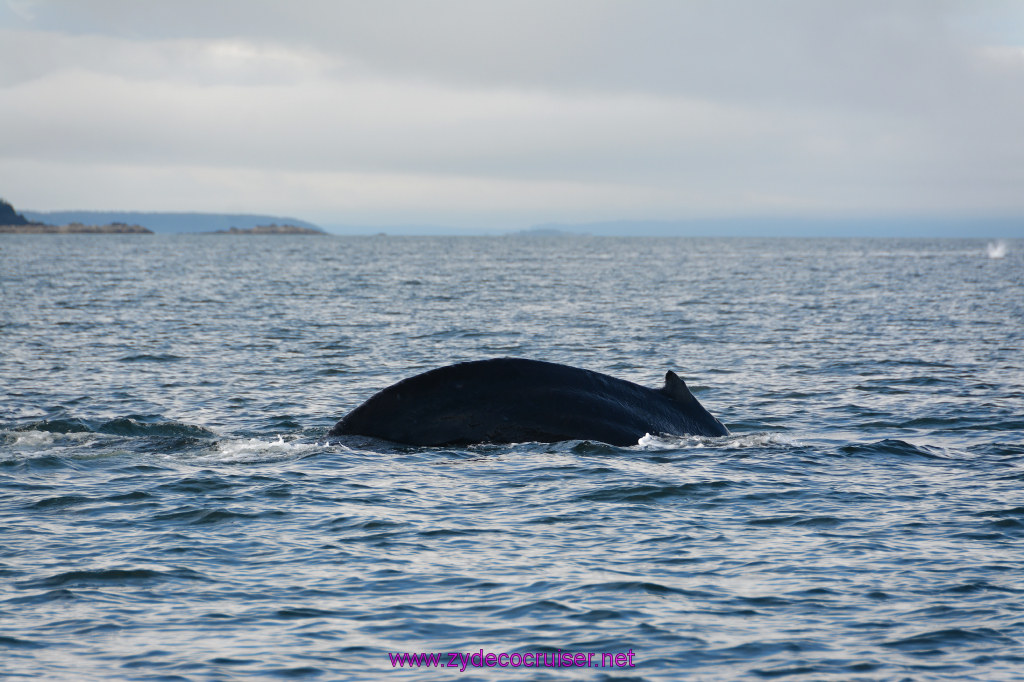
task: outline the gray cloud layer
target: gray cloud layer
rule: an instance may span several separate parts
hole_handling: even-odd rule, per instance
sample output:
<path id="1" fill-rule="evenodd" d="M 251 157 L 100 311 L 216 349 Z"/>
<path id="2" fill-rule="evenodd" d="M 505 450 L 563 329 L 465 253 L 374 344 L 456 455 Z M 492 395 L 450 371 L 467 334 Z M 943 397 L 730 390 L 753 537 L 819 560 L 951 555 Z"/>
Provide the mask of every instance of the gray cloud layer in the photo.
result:
<path id="1" fill-rule="evenodd" d="M 244 210 L 295 213 L 329 223 L 403 221 L 508 226 L 538 221 L 751 214 L 1024 213 L 1024 87 L 1024 13 L 1016 3 L 747 1 L 343 2 L 170 2 L 9 0 L 0 10 L 0 186 L 18 204 L 38 208 L 96 208 Z"/>

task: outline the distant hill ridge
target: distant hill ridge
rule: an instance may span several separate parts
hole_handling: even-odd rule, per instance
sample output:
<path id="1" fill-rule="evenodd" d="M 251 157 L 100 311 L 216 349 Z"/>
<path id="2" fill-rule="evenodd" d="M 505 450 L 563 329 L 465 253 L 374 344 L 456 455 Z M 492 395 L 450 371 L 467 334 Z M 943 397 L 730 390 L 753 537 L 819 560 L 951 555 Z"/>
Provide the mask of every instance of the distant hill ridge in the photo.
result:
<path id="1" fill-rule="evenodd" d="M 317 225 L 294 218 L 268 215 L 246 214 L 100 211 L 23 211 L 24 217 L 31 221 L 59 224 L 79 223 L 90 224 L 103 224 L 124 223 L 143 226 L 156 233 L 186 233 L 226 231 L 233 227 L 244 230 L 272 224 L 297 226 L 320 232 L 324 231 Z"/>

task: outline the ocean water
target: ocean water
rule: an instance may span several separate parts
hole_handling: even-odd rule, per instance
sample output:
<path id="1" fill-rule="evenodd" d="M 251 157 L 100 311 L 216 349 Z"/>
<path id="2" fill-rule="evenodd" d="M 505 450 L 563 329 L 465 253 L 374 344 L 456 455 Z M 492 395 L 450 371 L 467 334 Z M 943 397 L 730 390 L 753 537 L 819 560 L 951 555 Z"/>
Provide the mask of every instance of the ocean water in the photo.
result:
<path id="1" fill-rule="evenodd" d="M 457 238 L 7 235 L 0 243 L 0 677 L 58 680 L 448 679 L 453 680 L 1007 680 L 1024 678 L 1024 244 L 960 240 L 789 240 L 538 237 Z M 734 433 L 728 438 L 648 437 L 626 449 L 589 442 L 424 448 L 325 439 L 332 423 L 382 387 L 421 371 L 458 361 L 500 356 L 528 357 L 576 365 L 655 387 L 672 368 Z M 602 667 L 526 667 L 579 653 Z M 442 668 L 422 667 L 395 654 L 444 653 Z"/>

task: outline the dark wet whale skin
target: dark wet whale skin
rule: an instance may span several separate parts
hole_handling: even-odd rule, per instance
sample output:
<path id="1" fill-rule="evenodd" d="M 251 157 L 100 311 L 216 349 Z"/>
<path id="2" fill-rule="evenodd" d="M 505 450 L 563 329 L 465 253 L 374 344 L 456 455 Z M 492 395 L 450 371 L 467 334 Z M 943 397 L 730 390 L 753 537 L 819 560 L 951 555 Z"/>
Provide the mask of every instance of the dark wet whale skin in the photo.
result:
<path id="1" fill-rule="evenodd" d="M 570 440 L 594 440 L 618 446 L 634 445 L 646 434 L 725 436 L 730 432 L 700 404 L 677 374 L 668 371 L 663 388 L 652 389 L 593 371 L 548 362 L 514 358 L 501 358 L 450 365 L 408 378 L 380 391 L 339 421 L 328 436 L 354 435 L 369 436 L 403 444 L 423 446 L 461 445 L 474 443 L 551 442 Z"/>

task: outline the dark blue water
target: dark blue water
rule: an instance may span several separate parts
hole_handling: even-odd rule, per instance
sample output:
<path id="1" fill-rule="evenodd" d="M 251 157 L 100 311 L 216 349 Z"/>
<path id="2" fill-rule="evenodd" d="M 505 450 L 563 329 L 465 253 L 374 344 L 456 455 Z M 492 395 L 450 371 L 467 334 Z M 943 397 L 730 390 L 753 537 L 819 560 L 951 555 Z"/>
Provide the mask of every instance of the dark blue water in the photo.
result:
<path id="1" fill-rule="evenodd" d="M 442 679 L 636 679 L 993 680 L 1024 679 L 1024 243 L 1010 242 L 1004 258 L 989 258 L 984 241 L 838 241 L 567 238 L 355 238 L 43 235 L 0 238 L 0 676 L 59 680 Z M 324 441 L 332 423 L 377 390 L 404 377 L 451 362 L 496 356 L 530 357 L 581 366 L 654 387 L 674 368 L 735 435 L 720 439 L 650 437 L 627 449 L 586 442 L 436 449 Z M 633 668 L 467 667 L 393 672 L 389 652 L 633 653 Z"/>

